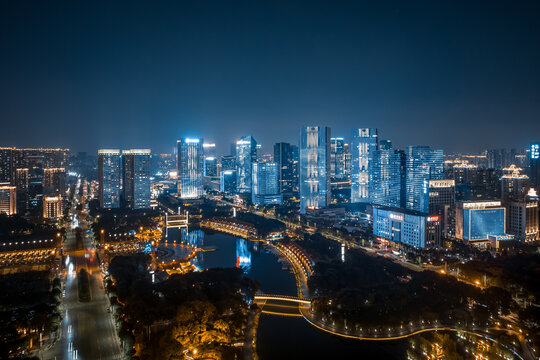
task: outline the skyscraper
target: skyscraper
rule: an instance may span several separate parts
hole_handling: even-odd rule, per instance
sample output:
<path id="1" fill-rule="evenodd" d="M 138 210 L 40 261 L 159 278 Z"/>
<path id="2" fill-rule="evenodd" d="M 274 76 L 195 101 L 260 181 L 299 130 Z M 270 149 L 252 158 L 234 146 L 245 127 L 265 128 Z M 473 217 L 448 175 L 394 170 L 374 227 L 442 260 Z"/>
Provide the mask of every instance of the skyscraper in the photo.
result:
<path id="1" fill-rule="evenodd" d="M 300 212 L 304 214 L 307 209 L 315 209 L 327 206 L 330 202 L 331 197 L 330 178 L 330 128 L 326 127 L 315 127 L 311 126 L 302 128 L 300 134 Z"/>
<path id="2" fill-rule="evenodd" d="M 530 145 L 529 160 L 529 168 L 531 187 L 535 188 L 538 191 L 540 191 L 540 143 L 534 143 Z"/>
<path id="3" fill-rule="evenodd" d="M 394 207 L 400 207 L 401 201 L 401 160 L 402 154 L 396 150 L 390 149 L 382 149 L 373 151 L 373 158 L 370 167 L 371 177 L 369 193 L 372 204 Z"/>
<path id="4" fill-rule="evenodd" d="M 63 205 L 61 196 L 56 196 L 52 197 L 46 196 L 43 200 L 43 218 L 55 219 L 61 217 L 63 214 Z"/>
<path id="5" fill-rule="evenodd" d="M 204 176 L 214 177 L 218 177 L 217 163 L 217 159 L 215 151 L 216 145 L 215 143 L 203 143 L 204 157 Z"/>
<path id="6" fill-rule="evenodd" d="M 123 179 L 123 194 L 126 207 L 134 209 L 141 209 L 150 208 L 150 194 L 151 190 L 150 177 L 150 167 L 151 151 L 148 149 L 132 149 L 122 151 L 123 159 L 124 176 Z"/>
<path id="7" fill-rule="evenodd" d="M 376 128 L 360 128 L 351 130 L 351 203 L 370 202 L 369 185 L 370 180 L 369 165 L 373 158 L 373 153 L 378 147 L 378 132 Z"/>
<path id="8" fill-rule="evenodd" d="M 178 168 L 178 192 L 181 197 L 185 199 L 193 198 L 197 198 L 203 195 L 204 154 L 203 147 L 203 139 L 197 138 L 185 138 L 177 140 Z"/>
<path id="9" fill-rule="evenodd" d="M 294 185 L 294 169 L 293 148 L 290 143 L 285 143 L 281 142 L 274 145 L 274 162 L 277 163 L 279 183 L 279 193 L 292 193 Z"/>
<path id="10" fill-rule="evenodd" d="M 8 184 L 10 183 L 0 183 L 0 213 L 4 213 L 8 215 L 17 214 L 16 203 L 16 187 Z"/>
<path id="11" fill-rule="evenodd" d="M 221 157 L 221 171 L 233 170 L 236 171 L 236 156 L 234 155 L 225 155 Z"/>
<path id="12" fill-rule="evenodd" d="M 408 146 L 406 152 L 406 187 L 405 185 L 406 194 L 405 205 L 407 209 L 427 213 L 429 204 L 427 195 L 429 191 L 429 180 L 438 180 L 443 179 L 444 172 L 443 167 L 443 150 L 433 150 L 426 146 Z"/>
<path id="13" fill-rule="evenodd" d="M 243 136 L 236 142 L 236 168 L 237 178 L 236 182 L 237 188 L 237 193 L 250 193 L 252 189 L 252 164 L 257 161 L 257 143 L 252 136 Z"/>
<path id="14" fill-rule="evenodd" d="M 13 148 L 0 148 L 0 183 L 5 183 L 5 182 L 13 184 L 12 178 L 13 174 Z"/>
<path id="15" fill-rule="evenodd" d="M 455 180 L 444 179 L 446 180 L 429 180 L 428 185 L 428 192 L 427 196 L 428 208 L 428 214 L 433 217 L 434 215 L 438 217 L 444 234 L 448 236 L 453 236 L 455 233 Z"/>
<path id="16" fill-rule="evenodd" d="M 283 195 L 279 193 L 278 170 L 278 164 L 275 162 L 266 162 L 262 163 L 253 163 L 252 176 L 252 203 L 259 205 L 282 204 Z"/>
<path id="17" fill-rule="evenodd" d="M 58 195 L 63 196 L 65 191 L 65 168 L 47 168 L 43 170 L 43 194 L 47 196 L 54 196 Z"/>
<path id="18" fill-rule="evenodd" d="M 120 208 L 120 190 L 121 168 L 120 150 L 116 149 L 99 149 L 98 154 L 99 192 L 100 207 L 105 208 Z"/>
<path id="19" fill-rule="evenodd" d="M 236 191 L 236 170 L 223 170 L 225 171 L 221 171 L 220 178 L 220 190 L 222 193 L 229 194 L 234 194 Z"/>
<path id="20" fill-rule="evenodd" d="M 331 178 L 338 180 L 343 180 L 345 177 L 345 142 L 343 138 L 331 138 L 331 147 L 330 145 L 331 153 L 330 157 L 331 161 L 331 167 L 330 165 L 331 173 Z"/>

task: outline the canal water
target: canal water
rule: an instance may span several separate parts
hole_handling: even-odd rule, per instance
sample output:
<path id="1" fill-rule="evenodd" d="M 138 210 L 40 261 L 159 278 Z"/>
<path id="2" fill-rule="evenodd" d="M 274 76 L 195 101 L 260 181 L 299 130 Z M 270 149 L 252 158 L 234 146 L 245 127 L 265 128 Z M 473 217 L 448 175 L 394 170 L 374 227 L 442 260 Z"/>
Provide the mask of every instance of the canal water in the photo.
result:
<path id="1" fill-rule="evenodd" d="M 407 340 L 396 341 L 373 342 L 349 340 L 326 333 L 314 327 L 301 317 L 283 317 L 272 315 L 262 314 L 259 321 L 257 337 L 257 352 L 261 360 L 272 359 L 377 359 L 406 359 Z M 296 296 L 297 292 L 295 278 L 286 261 L 280 258 L 270 249 L 260 242 L 252 242 L 221 233 L 204 233 L 200 229 L 183 236 L 173 230 L 169 230 L 169 241 L 176 239 L 194 244 L 203 249 L 198 255 L 194 264 L 200 268 L 233 267 L 242 268 L 247 276 L 257 281 L 260 286 L 260 290 L 266 293 Z"/>

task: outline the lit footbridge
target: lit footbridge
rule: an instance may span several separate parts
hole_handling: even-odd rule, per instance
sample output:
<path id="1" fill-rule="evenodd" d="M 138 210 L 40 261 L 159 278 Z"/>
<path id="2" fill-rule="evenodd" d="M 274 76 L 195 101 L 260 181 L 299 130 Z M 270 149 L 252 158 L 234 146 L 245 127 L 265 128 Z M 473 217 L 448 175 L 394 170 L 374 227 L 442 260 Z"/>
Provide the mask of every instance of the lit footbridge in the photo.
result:
<path id="1" fill-rule="evenodd" d="M 281 301 L 294 302 L 300 304 L 307 305 L 311 305 L 311 299 L 307 298 L 303 298 L 292 296 L 281 295 L 267 294 L 258 294 L 254 296 L 254 301 L 256 302 L 273 300 L 276 301 Z"/>

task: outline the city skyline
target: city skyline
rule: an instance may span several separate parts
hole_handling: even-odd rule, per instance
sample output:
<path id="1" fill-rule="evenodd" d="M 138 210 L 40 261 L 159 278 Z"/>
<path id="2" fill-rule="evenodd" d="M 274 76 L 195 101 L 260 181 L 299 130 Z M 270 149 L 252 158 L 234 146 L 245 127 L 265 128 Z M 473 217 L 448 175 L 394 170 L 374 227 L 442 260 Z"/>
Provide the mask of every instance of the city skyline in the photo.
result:
<path id="1" fill-rule="evenodd" d="M 425 145 L 451 152 L 478 152 L 486 148 L 521 147 L 538 140 L 540 112 L 538 104 L 540 77 L 540 50 L 537 44 L 540 28 L 535 16 L 540 5 L 535 1 L 509 5 L 503 2 L 439 4 L 383 4 L 242 3 L 234 4 L 181 3 L 151 7 L 133 3 L 128 12 L 120 3 L 94 6 L 59 4 L 56 8 L 38 4 L 9 3 L 2 5 L 0 50 L 4 56 L 0 60 L 0 115 L 3 125 L 0 142 L 6 146 L 68 146 L 77 151 L 90 152 L 98 148 L 150 148 L 170 153 L 178 136 L 201 137 L 214 141 L 221 153 L 228 147 L 220 139 L 234 140 L 246 134 L 254 136 L 267 152 L 276 141 L 297 143 L 297 129 L 309 125 L 329 126 L 335 136 L 347 136 L 351 128 L 377 127 L 401 149 L 409 145 Z M 75 142 L 71 134 L 85 134 Z M 33 128 L 24 138 L 16 135 Z"/>

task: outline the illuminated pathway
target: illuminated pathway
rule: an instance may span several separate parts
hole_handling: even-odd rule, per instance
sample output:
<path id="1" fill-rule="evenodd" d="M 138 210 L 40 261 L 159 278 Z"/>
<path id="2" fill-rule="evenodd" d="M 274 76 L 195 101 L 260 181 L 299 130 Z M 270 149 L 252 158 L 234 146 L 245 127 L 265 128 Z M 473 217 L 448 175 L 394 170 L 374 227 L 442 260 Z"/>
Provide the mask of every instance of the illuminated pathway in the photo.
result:
<path id="1" fill-rule="evenodd" d="M 99 264 L 96 257 L 85 258 L 83 250 L 75 251 L 75 237 L 73 232 L 69 231 L 64 246 L 65 253 L 69 254 L 70 260 L 76 269 L 85 268 L 89 271 L 91 302 L 82 303 L 78 301 L 77 279 L 74 273 L 68 274 L 64 285 L 65 293 L 63 304 L 65 311 L 61 327 L 61 335 L 57 342 L 49 349 L 43 349 L 40 358 L 45 360 L 62 359 L 99 359 L 106 360 L 123 359 L 121 345 L 112 316 L 108 309 L 110 305 L 104 290 L 102 275 L 99 269 Z M 86 249 L 91 246 L 91 242 L 86 235 L 84 240 Z"/>
<path id="2" fill-rule="evenodd" d="M 264 241 L 270 246 L 275 249 L 286 258 L 291 265 L 296 279 L 298 292 L 298 297 L 282 295 L 268 294 L 259 294 L 255 295 L 254 300 L 261 308 L 261 313 L 270 315 L 290 317 L 302 317 L 310 324 L 318 329 L 336 336 L 352 339 L 368 341 L 389 341 L 403 339 L 423 333 L 435 331 L 447 331 L 465 333 L 482 338 L 497 343 L 511 351 L 517 358 L 525 360 L 523 356 L 494 339 L 485 333 L 489 329 L 480 329 L 468 330 L 443 326 L 435 326 L 428 324 L 419 324 L 416 326 L 401 328 L 397 331 L 391 329 L 387 332 L 381 331 L 377 334 L 362 334 L 361 332 L 347 329 L 339 329 L 321 320 L 316 320 L 311 310 L 311 299 L 304 296 L 310 294 L 307 285 L 307 280 L 312 273 L 312 269 L 306 267 L 304 262 L 298 256 L 287 249 L 281 244 L 274 244 Z M 292 302 L 299 305 L 290 308 L 299 312 L 286 312 L 269 310 L 268 307 L 287 307 L 272 302 L 284 302 Z M 525 351 L 526 360 L 534 360 L 534 357 L 530 357 Z M 491 329 L 498 331 L 505 329 Z M 222 229 L 214 229 L 220 231 Z"/>

